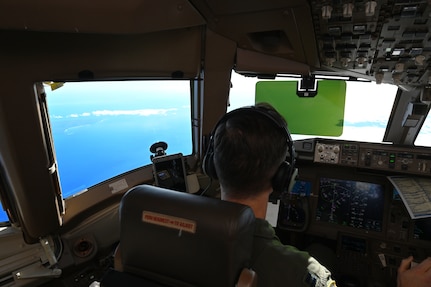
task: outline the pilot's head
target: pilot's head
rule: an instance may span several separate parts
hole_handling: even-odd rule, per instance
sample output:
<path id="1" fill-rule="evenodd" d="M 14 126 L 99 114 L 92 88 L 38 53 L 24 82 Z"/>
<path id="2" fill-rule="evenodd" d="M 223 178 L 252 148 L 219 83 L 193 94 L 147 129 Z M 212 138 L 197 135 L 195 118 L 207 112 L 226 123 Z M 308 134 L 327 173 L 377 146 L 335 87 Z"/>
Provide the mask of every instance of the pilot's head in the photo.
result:
<path id="1" fill-rule="evenodd" d="M 224 116 L 217 124 L 213 133 L 209 149 L 206 157 L 210 157 L 210 168 L 207 159 L 204 169 L 213 169 L 206 174 L 219 179 L 223 194 L 230 198 L 249 198 L 266 191 L 271 191 L 274 186 L 274 179 L 282 166 L 283 177 L 285 176 L 284 164 L 290 165 L 285 161 L 291 141 L 286 122 L 282 116 L 271 106 L 267 104 L 257 104 L 256 106 L 246 107 L 231 111 Z"/>

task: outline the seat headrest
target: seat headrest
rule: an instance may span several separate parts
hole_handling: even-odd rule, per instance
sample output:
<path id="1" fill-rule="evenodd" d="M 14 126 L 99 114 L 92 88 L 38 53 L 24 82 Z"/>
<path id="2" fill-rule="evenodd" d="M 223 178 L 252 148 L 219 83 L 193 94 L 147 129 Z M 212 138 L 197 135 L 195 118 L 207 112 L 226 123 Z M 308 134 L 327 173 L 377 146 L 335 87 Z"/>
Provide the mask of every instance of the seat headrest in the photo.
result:
<path id="1" fill-rule="evenodd" d="M 121 233 L 120 238 L 121 258 L 124 271 L 152 279 L 168 285 L 183 286 L 206 286 L 211 287 L 234 286 L 243 267 L 248 267 L 251 256 L 255 217 L 250 207 L 235 203 L 185 193 L 148 185 L 140 185 L 128 191 L 123 197 L 120 207 Z"/>

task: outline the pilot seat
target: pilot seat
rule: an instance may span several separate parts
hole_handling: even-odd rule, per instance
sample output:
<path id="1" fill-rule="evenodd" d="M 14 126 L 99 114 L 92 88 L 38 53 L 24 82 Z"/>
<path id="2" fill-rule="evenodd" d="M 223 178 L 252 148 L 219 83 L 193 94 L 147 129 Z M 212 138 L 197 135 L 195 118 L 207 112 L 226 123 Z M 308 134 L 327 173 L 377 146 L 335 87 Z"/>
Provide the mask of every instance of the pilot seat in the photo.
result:
<path id="1" fill-rule="evenodd" d="M 257 274 L 249 268 L 251 256 L 255 217 L 250 207 L 244 205 L 167 189 L 149 185 L 139 185 L 128 191 L 123 197 L 120 204 L 120 241 L 115 256 L 114 269 L 109 270 L 101 281 L 100 286 L 108 287 L 115 286 L 177 286 L 226 287 L 231 286 L 246 287 L 257 286 Z"/>

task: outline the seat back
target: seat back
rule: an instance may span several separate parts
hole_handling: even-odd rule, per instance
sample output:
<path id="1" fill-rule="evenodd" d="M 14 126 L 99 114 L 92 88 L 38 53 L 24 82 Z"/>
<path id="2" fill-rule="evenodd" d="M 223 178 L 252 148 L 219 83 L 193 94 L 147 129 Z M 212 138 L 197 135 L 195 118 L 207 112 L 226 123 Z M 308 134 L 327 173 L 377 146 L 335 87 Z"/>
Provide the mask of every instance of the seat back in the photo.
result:
<path id="1" fill-rule="evenodd" d="M 191 286 L 222 287 L 234 286 L 238 281 L 243 268 L 248 266 L 251 256 L 255 217 L 250 207 L 230 202 L 170 190 L 149 185 L 141 185 L 131 189 L 123 196 L 120 207 L 121 232 L 120 239 L 120 255 L 122 268 L 124 272 L 141 276 L 169 286 Z"/>

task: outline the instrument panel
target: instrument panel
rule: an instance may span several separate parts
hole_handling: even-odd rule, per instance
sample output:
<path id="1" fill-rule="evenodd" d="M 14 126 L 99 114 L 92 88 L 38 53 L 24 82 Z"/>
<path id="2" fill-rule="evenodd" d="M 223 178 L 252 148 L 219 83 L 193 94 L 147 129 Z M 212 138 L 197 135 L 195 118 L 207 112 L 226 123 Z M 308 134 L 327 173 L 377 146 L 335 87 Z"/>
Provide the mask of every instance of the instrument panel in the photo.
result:
<path id="1" fill-rule="evenodd" d="M 430 24 L 429 17 L 431 10 L 431 6 L 428 1 L 414 0 L 349 1 L 318 1 L 312 0 L 311 4 L 317 41 L 320 49 L 320 57 L 322 64 L 330 69 L 339 69 L 361 74 L 379 83 L 389 83 L 397 85 L 404 84 L 421 86 L 428 84 L 430 75 L 427 63 L 430 57 L 429 36 Z"/>
<path id="2" fill-rule="evenodd" d="M 315 144 L 316 146 L 314 154 L 314 162 L 319 163 L 370 169 L 374 170 L 394 172 L 406 174 L 414 174 L 424 176 L 431 176 L 431 150 L 427 148 L 416 148 L 412 150 L 412 147 L 405 148 L 401 146 L 397 147 L 392 145 L 354 142 L 348 142 L 324 140 L 318 140 Z"/>
<path id="3" fill-rule="evenodd" d="M 431 255 L 431 218 L 412 219 L 400 195 L 387 177 L 396 175 L 418 177 L 431 177 L 431 149 L 423 147 L 412 148 L 387 144 L 369 143 L 318 138 L 314 139 L 295 141 L 294 146 L 296 151 L 299 174 L 297 182 L 300 191 L 281 203 L 278 227 L 283 235 L 286 229 L 295 234 L 289 238 L 298 238 L 294 244 L 307 249 L 303 242 L 330 242 L 335 254 L 333 265 L 329 264 L 340 285 L 353 286 L 395 286 L 397 269 L 402 259 L 412 255 L 418 263 Z M 358 274 L 369 274 L 364 277 Z"/>

